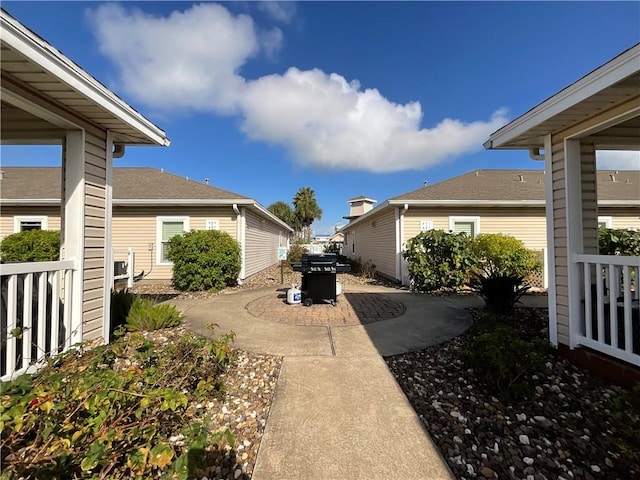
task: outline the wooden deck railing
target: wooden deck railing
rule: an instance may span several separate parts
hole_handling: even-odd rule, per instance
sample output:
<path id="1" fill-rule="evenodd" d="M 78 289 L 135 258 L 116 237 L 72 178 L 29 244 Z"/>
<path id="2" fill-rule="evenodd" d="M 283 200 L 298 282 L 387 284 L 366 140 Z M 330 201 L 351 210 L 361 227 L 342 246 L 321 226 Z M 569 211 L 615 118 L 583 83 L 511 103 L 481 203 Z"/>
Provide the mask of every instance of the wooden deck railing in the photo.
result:
<path id="1" fill-rule="evenodd" d="M 582 333 L 574 332 L 576 342 L 592 349 L 636 365 L 640 366 L 640 291 L 638 284 L 640 277 L 640 257 L 632 257 L 576 254 L 574 258 L 575 262 L 582 265 L 583 275 L 584 300 L 582 304 Z"/>

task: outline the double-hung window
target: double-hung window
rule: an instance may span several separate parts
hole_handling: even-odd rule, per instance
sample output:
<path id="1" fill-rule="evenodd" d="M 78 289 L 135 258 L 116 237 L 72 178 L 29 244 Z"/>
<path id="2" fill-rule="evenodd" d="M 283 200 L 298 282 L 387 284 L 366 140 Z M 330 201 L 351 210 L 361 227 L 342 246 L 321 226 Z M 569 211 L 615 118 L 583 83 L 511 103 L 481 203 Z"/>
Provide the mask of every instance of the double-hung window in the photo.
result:
<path id="1" fill-rule="evenodd" d="M 174 236 L 179 235 L 189 230 L 189 217 L 157 217 L 157 264 L 171 264 L 167 257 L 169 241 Z"/>

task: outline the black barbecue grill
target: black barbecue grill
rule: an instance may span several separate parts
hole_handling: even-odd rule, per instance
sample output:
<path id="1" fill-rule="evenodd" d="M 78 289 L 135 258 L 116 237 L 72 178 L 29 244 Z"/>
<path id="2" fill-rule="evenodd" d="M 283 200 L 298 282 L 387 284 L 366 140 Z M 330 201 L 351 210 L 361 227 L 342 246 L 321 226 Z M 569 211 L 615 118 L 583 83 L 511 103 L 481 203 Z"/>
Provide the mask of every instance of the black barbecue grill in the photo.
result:
<path id="1" fill-rule="evenodd" d="M 325 301 L 330 301 L 334 306 L 337 299 L 336 286 L 336 274 L 350 271 L 352 267 L 348 264 L 338 264 L 336 254 L 326 254 L 303 254 L 301 263 L 293 264 L 292 267 L 294 271 L 298 271 L 302 273 L 302 282 L 301 289 L 303 297 L 303 305 L 308 306 Z"/>

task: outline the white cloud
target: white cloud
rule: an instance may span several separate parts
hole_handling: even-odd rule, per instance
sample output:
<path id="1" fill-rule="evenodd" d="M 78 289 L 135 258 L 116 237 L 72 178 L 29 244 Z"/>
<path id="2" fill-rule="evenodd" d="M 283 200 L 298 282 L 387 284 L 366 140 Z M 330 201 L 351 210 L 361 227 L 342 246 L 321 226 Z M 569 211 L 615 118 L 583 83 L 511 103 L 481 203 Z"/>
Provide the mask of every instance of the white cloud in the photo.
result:
<path id="1" fill-rule="evenodd" d="M 102 5 L 89 12 L 102 51 L 119 69 L 123 89 L 139 101 L 156 108 L 171 111 L 179 109 L 240 115 L 242 119 L 243 130 L 250 138 L 281 146 L 290 152 L 295 160 L 306 166 L 331 169 L 354 169 L 378 172 L 386 172 L 425 168 L 459 155 L 480 150 L 485 139 L 507 121 L 503 111 L 496 111 L 489 120 L 466 123 L 448 117 L 432 128 L 421 128 L 423 113 L 419 102 L 397 104 L 387 99 L 375 88 L 362 89 L 357 80 L 349 81 L 337 73 L 328 74 L 318 69 L 303 71 L 292 67 L 284 73 L 247 80 L 239 73 L 242 66 L 260 51 L 272 56 L 280 47 L 283 39 L 279 28 L 264 33 L 257 30 L 251 18 L 245 15 L 234 16 L 222 6 L 208 3 L 193 6 L 183 12 L 174 12 L 167 17 L 157 17 L 112 4 Z M 274 13 L 277 7 L 262 6 Z"/>
<path id="2" fill-rule="evenodd" d="M 597 168 L 604 170 L 640 170 L 640 151 L 617 151 L 611 150 L 607 151 L 603 150 L 604 151 L 597 151 L 596 156 Z"/>
<path id="3" fill-rule="evenodd" d="M 274 20 L 284 23 L 290 23 L 295 14 L 296 8 L 294 2 L 282 2 L 270 0 L 258 2 L 258 8 Z"/>

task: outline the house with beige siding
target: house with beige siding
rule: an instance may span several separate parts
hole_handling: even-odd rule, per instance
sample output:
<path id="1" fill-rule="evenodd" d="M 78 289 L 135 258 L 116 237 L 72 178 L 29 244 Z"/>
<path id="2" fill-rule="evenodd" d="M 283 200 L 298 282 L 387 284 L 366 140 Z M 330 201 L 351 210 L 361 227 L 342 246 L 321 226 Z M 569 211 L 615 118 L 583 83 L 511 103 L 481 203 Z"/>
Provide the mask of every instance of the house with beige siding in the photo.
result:
<path id="1" fill-rule="evenodd" d="M 547 243 L 550 252 L 549 313 L 550 340 L 561 352 L 606 375 L 629 384 L 640 379 L 640 289 L 637 282 L 640 277 L 640 257 L 600 255 L 598 251 L 598 226 L 603 210 L 599 204 L 602 188 L 596 168 L 596 151 L 601 150 L 640 151 L 640 43 L 632 47 L 560 91 L 492 134 L 485 144 L 486 149 L 527 149 L 531 157 L 544 160 L 548 174 L 545 179 Z M 640 189 L 635 187 L 635 205 L 640 204 Z M 617 188 L 625 184 L 618 182 Z"/>
<path id="2" fill-rule="evenodd" d="M 164 132 L 45 40 L 0 9 L 0 142 L 11 145 L 59 145 L 62 168 L 53 172 L 57 177 L 57 215 L 45 226 L 61 230 L 60 261 L 4 264 L 0 265 L 0 349 L 1 381 L 43 365 L 46 356 L 55 355 L 79 342 L 108 337 L 110 312 L 111 231 L 112 158 L 124 156 L 127 147 L 141 145 L 168 146 L 169 140 Z M 33 210 L 14 219 L 11 228 L 33 228 L 42 214 Z M 17 328 L 22 332 L 19 338 L 13 334 Z"/>
<path id="3" fill-rule="evenodd" d="M 501 233 L 519 238 L 528 249 L 544 252 L 547 246 L 545 204 L 545 188 L 546 170 L 476 170 L 432 185 L 424 184 L 421 188 L 393 197 L 373 209 L 374 200 L 361 196 L 348 201 L 351 207 L 356 200 L 358 209 L 350 208 L 350 223 L 341 229 L 345 236 L 345 255 L 363 262 L 369 261 L 376 265 L 376 271 L 385 276 L 409 284 L 401 254 L 407 241 L 425 230 L 437 229 L 476 236 L 481 233 Z M 598 222 L 603 227 L 640 229 L 640 171 L 598 171 Z"/>
<path id="4" fill-rule="evenodd" d="M 277 263 L 277 247 L 287 247 L 292 229 L 253 199 L 198 181 L 153 168 L 113 168 L 113 211 L 111 225 L 112 246 L 117 255 L 132 248 L 135 254 L 135 271 L 146 281 L 170 281 L 172 277 L 172 264 L 166 257 L 168 241 L 174 235 L 193 230 L 217 229 L 226 232 L 240 244 L 242 255 L 242 266 L 239 280 L 243 280 Z M 53 167 L 3 167 L 0 182 L 0 238 L 27 228 L 60 229 L 60 169 Z"/>

